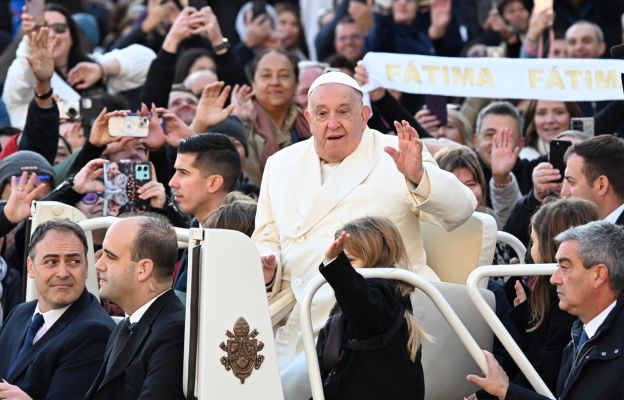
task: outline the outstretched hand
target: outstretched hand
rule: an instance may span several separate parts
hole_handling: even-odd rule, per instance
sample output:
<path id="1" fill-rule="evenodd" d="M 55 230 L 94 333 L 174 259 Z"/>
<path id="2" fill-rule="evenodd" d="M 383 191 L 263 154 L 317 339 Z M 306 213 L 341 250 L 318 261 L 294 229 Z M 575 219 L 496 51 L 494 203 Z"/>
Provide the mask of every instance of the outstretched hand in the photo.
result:
<path id="1" fill-rule="evenodd" d="M 328 262 L 336 258 L 343 250 L 344 252 L 344 247 L 346 242 L 350 237 L 350 233 L 343 231 L 332 243 L 325 253 L 325 262 Z"/>
<path id="2" fill-rule="evenodd" d="M 19 178 L 12 176 L 10 184 L 11 192 L 4 209 L 4 213 L 6 217 L 11 223 L 16 224 L 24 220 L 30 216 L 31 210 L 31 202 L 41 197 L 45 192 L 45 185 L 42 183 L 37 183 L 37 173 L 28 174 L 25 170 Z"/>
<path id="3" fill-rule="evenodd" d="M 399 141 L 398 150 L 390 146 L 387 146 L 383 149 L 393 158 L 398 170 L 409 180 L 418 186 L 424 174 L 424 167 L 422 161 L 423 144 L 421 141 L 417 132 L 407 121 L 403 120 L 399 124 L 398 120 L 394 122 L 395 127 Z"/>
<path id="4" fill-rule="evenodd" d="M 52 39 L 49 38 L 49 28 L 43 27 L 36 31 L 32 31 L 30 38 L 30 45 L 32 50 L 31 55 L 27 57 L 28 63 L 36 79 L 41 82 L 46 82 L 50 80 L 54 73 L 54 51 L 58 42 L 57 35 Z"/>
<path id="5" fill-rule="evenodd" d="M 201 133 L 205 132 L 211 127 L 223 122 L 232 112 L 234 108 L 233 104 L 225 106 L 226 101 L 230 95 L 231 90 L 231 86 L 226 84 L 222 81 L 218 81 L 207 85 L 203 89 L 201 97 L 198 103 L 196 113 L 191 125 L 191 129 L 196 133 Z"/>
<path id="6" fill-rule="evenodd" d="M 503 184 L 507 183 L 509 179 L 509 174 L 517 162 L 520 151 L 520 147 L 515 142 L 513 138 L 514 135 L 509 127 L 504 127 L 494 136 L 492 144 L 491 161 L 491 165 L 492 175 L 496 183 Z"/>

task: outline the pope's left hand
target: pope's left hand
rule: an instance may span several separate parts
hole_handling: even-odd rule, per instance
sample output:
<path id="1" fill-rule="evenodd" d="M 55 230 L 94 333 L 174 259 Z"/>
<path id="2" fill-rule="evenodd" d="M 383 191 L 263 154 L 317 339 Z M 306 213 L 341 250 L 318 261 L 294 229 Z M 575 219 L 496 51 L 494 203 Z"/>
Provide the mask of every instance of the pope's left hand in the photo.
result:
<path id="1" fill-rule="evenodd" d="M 424 167 L 422 161 L 423 144 L 417 132 L 406 120 L 400 122 L 396 121 L 394 123 L 399 141 L 398 150 L 390 146 L 386 146 L 384 149 L 393 159 L 399 171 L 408 179 L 413 183 L 417 185 L 419 184 L 424 174 Z"/>

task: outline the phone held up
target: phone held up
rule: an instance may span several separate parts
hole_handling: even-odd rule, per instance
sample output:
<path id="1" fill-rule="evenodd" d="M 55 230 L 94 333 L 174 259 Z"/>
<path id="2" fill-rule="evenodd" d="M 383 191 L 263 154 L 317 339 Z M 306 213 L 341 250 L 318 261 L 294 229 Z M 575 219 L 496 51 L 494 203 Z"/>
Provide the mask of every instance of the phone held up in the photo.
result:
<path id="1" fill-rule="evenodd" d="M 583 132 L 587 134 L 591 137 L 595 136 L 594 121 L 594 117 L 577 117 L 575 118 L 571 118 L 571 129 L 574 130 Z"/>
<path id="2" fill-rule="evenodd" d="M 564 140 L 553 140 L 550 142 L 550 146 L 548 158 L 550 163 L 555 168 L 559 170 L 561 177 L 557 182 L 562 182 L 565 174 L 565 170 L 566 166 L 564 158 L 565 154 L 567 150 L 572 144 L 572 142 Z"/>
<path id="3" fill-rule="evenodd" d="M 135 162 L 128 160 L 121 160 L 104 164 L 104 183 L 105 187 L 104 204 L 104 216 L 117 216 L 122 213 L 126 212 L 149 211 L 149 200 L 143 200 L 139 198 L 138 189 L 151 180 L 151 166 L 149 162 Z"/>
<path id="4" fill-rule="evenodd" d="M 148 137 L 149 117 L 145 116 L 140 116 L 133 113 L 124 117 L 123 116 L 115 117 L 111 117 L 108 122 L 109 134 L 116 137 L 120 136 L 129 137 Z"/>

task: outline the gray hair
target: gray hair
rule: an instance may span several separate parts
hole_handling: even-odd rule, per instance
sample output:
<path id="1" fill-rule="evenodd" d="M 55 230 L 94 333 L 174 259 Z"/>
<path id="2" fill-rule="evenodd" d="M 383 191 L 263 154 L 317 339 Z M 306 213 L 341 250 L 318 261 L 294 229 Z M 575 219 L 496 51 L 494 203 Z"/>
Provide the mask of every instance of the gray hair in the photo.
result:
<path id="1" fill-rule="evenodd" d="M 566 32 L 565 36 L 567 40 L 568 32 L 572 27 L 579 25 L 587 25 L 591 27 L 592 27 L 595 32 L 596 37 L 598 41 L 598 43 L 604 43 L 604 33 L 601 27 L 598 25 L 592 22 L 585 20 L 579 20 L 570 26 L 566 31 Z"/>
<path id="2" fill-rule="evenodd" d="M 575 138 L 581 141 L 584 141 L 591 138 L 592 136 L 585 132 L 580 131 L 576 130 L 565 130 L 567 131 L 560 132 L 555 138 L 555 140 L 565 140 L 561 138 Z"/>
<path id="3" fill-rule="evenodd" d="M 624 230 L 620 227 L 610 222 L 604 221 L 595 221 L 584 225 L 573 227 L 561 233 L 555 237 L 555 241 L 560 244 L 566 241 L 576 241 L 578 244 L 578 255 L 582 259 L 584 268 L 588 269 L 597 264 L 601 263 L 606 265 L 609 273 L 609 279 L 611 288 L 618 293 L 622 293 L 624 289 Z"/>
<path id="4" fill-rule="evenodd" d="M 475 135 L 479 135 L 484 118 L 490 114 L 497 115 L 508 116 L 514 119 L 518 128 L 518 134 L 520 138 L 522 138 L 524 129 L 524 122 L 522 116 L 515 106 L 510 103 L 505 101 L 495 102 L 489 104 L 480 111 L 477 117 Z"/>

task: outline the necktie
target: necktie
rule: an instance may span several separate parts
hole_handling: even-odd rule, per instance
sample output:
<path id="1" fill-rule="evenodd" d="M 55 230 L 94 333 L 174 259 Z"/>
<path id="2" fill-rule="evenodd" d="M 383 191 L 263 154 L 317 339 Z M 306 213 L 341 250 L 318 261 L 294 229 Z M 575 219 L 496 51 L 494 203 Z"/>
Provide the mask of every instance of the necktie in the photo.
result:
<path id="1" fill-rule="evenodd" d="M 19 363 L 27 352 L 31 349 L 33 345 L 33 341 L 37 333 L 44 323 L 44 319 L 41 313 L 36 313 L 32 319 L 28 327 L 25 338 L 19 351 L 9 370 L 8 376 L 9 374 L 10 376 L 14 369 Z"/>
<path id="2" fill-rule="evenodd" d="M 584 329 L 583 328 L 581 335 L 580 335 L 576 350 L 578 355 L 584 345 L 588 340 L 589 339 Z"/>
<path id="3" fill-rule="evenodd" d="M 107 373 L 109 372 L 112 365 L 123 349 L 128 341 L 130 337 L 136 323 L 130 323 L 129 318 L 125 318 L 121 324 L 120 329 L 113 345 L 107 366 Z"/>

